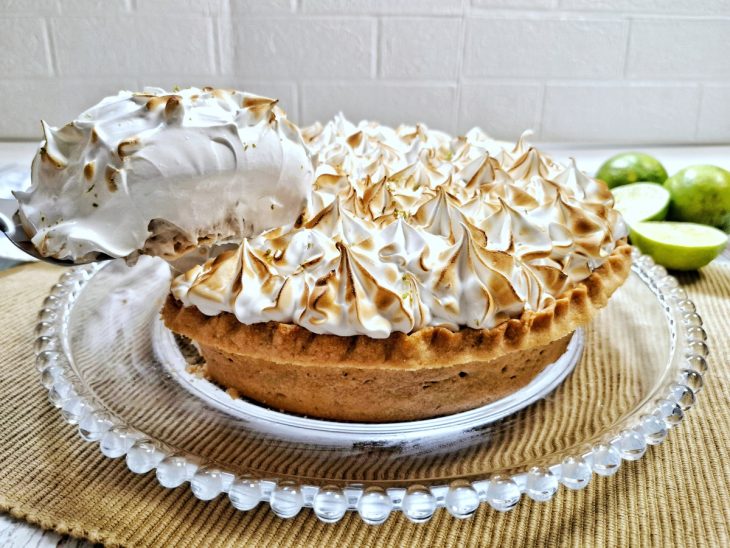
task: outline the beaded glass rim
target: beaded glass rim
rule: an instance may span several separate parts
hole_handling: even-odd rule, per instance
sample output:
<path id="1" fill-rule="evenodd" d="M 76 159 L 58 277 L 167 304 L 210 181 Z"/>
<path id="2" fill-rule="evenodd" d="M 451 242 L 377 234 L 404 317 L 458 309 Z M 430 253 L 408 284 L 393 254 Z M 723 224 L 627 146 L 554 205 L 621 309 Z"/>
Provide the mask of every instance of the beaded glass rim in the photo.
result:
<path id="1" fill-rule="evenodd" d="M 498 511 L 508 511 L 515 507 L 524 495 L 536 501 L 549 501 L 562 485 L 573 490 L 586 488 L 594 474 L 609 477 L 618 471 L 623 460 L 633 461 L 643 457 L 649 445 L 658 445 L 666 438 L 669 430 L 678 425 L 695 402 L 707 369 L 707 336 L 694 304 L 674 277 L 649 257 L 634 250 L 632 270 L 651 290 L 662 305 L 669 326 L 671 342 L 670 367 L 675 377 L 660 387 L 638 417 L 632 417 L 580 454 L 567 457 L 561 462 L 512 475 L 495 475 L 478 480 L 460 479 L 444 485 L 383 488 L 376 486 L 302 485 L 290 480 L 263 479 L 247 475 L 237 475 L 200 460 L 197 456 L 171 450 L 108 412 L 101 403 L 84 390 L 84 383 L 70 363 L 63 335 L 68 329 L 70 312 L 83 287 L 101 267 L 98 263 L 77 267 L 64 273 L 43 302 L 35 330 L 36 365 L 51 403 L 58 408 L 67 424 L 77 425 L 81 437 L 86 441 L 99 443 L 101 453 L 110 458 L 124 457 L 131 472 L 143 474 L 154 470 L 162 487 L 175 488 L 189 481 L 193 495 L 202 500 L 211 500 L 225 492 L 234 508 L 246 511 L 266 501 L 277 516 L 291 519 L 307 506 L 323 522 L 336 523 L 349 511 L 356 511 L 367 524 L 382 524 L 393 511 L 402 511 L 409 520 L 419 523 L 428 521 L 438 508 L 445 508 L 455 518 L 469 518 L 483 502 Z"/>

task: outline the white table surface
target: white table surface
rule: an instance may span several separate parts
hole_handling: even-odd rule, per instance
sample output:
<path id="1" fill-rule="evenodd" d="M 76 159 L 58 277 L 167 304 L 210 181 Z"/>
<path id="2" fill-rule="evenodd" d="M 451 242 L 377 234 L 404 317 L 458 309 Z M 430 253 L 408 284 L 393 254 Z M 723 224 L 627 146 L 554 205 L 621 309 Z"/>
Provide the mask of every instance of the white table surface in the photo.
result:
<path id="1" fill-rule="evenodd" d="M 730 170 L 730 145 L 716 146 L 665 146 L 657 147 L 641 146 L 638 150 L 654 155 L 662 162 L 670 175 L 687 166 L 695 164 L 714 164 Z M 45 532 L 37 527 L 15 519 L 5 514 L 0 514 L 0 547 L 24 547 L 29 546 L 41 548 L 62 547 L 91 547 L 89 543 L 72 539 L 50 532 Z M 558 145 L 544 144 L 537 147 L 549 153 L 557 160 L 564 162 L 571 156 L 575 158 L 580 169 L 592 174 L 596 171 L 603 161 L 612 155 L 627 150 L 637 150 L 636 147 L 583 147 L 579 145 Z M 21 142 L 0 142 L 0 168 L 9 164 L 19 164 L 29 166 L 37 147 L 37 143 Z"/>

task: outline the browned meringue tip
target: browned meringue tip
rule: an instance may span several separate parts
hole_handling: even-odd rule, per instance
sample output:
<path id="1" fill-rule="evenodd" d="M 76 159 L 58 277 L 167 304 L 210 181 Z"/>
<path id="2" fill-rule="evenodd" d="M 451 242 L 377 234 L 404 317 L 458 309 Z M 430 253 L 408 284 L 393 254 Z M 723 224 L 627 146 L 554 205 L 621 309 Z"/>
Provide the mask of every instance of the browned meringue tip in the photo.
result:
<path id="1" fill-rule="evenodd" d="M 94 161 L 90 161 L 84 165 L 83 173 L 86 180 L 90 180 L 93 179 L 95 171 L 95 163 Z"/>
<path id="2" fill-rule="evenodd" d="M 118 189 L 118 185 L 116 179 L 119 173 L 118 169 L 111 165 L 107 165 L 105 172 L 105 181 L 110 192 L 114 192 Z"/>
<path id="3" fill-rule="evenodd" d="M 347 137 L 346 141 L 349 146 L 353 148 L 359 146 L 362 141 L 364 136 L 362 131 L 358 131 Z"/>
<path id="4" fill-rule="evenodd" d="M 526 149 L 527 141 L 530 137 L 534 135 L 534 130 L 530 129 L 525 129 L 527 130 L 523 131 L 516 143 L 511 152 L 514 154 L 521 154 Z M 527 148 L 533 148 L 532 146 Z"/>
<path id="5" fill-rule="evenodd" d="M 45 146 L 40 148 L 39 152 L 41 159 L 44 163 L 50 164 L 52 166 L 56 169 L 62 169 L 66 167 L 66 164 L 55 158 L 50 154 Z"/>
<path id="6" fill-rule="evenodd" d="M 262 108 L 265 109 L 271 108 L 279 103 L 279 99 L 270 98 L 263 96 L 250 95 L 248 96 L 244 96 L 241 105 L 244 108 L 255 110 Z"/>
<path id="7" fill-rule="evenodd" d="M 123 140 L 119 142 L 117 149 L 118 156 L 122 159 L 127 156 L 132 154 L 139 149 L 140 142 L 138 137 L 131 137 Z"/>
<path id="8" fill-rule="evenodd" d="M 136 104 L 141 105 L 145 105 L 153 98 L 157 96 L 153 93 L 143 92 L 132 92 L 131 98 Z"/>
<path id="9" fill-rule="evenodd" d="M 172 119 L 177 117 L 183 112 L 182 99 L 180 96 L 174 95 L 173 96 L 169 96 L 166 102 L 164 110 L 164 114 L 167 119 Z"/>
<path id="10" fill-rule="evenodd" d="M 153 110 L 164 104 L 166 107 L 171 100 L 173 100 L 179 103 L 182 99 L 182 96 L 173 94 L 168 95 L 152 96 L 146 103 L 147 110 Z"/>
<path id="11" fill-rule="evenodd" d="M 42 118 L 40 121 L 41 129 L 41 131 L 43 135 L 43 139 L 48 143 L 52 138 L 52 133 L 50 125 L 44 120 Z"/>
<path id="12" fill-rule="evenodd" d="M 49 147 L 53 144 L 55 139 L 53 129 L 48 123 L 41 119 L 41 124 L 44 141 L 39 151 L 40 158 L 45 164 L 49 164 L 56 169 L 64 169 L 67 165 L 65 158 L 55 156 L 49 152 Z"/>

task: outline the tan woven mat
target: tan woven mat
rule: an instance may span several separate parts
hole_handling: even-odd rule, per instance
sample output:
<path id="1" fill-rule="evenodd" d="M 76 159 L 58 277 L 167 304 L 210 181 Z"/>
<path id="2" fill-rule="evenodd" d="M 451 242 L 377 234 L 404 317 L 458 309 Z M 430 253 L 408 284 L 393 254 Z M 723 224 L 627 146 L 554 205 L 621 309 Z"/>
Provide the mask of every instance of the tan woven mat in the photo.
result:
<path id="1" fill-rule="evenodd" d="M 698 405 L 662 446 L 651 448 L 641 461 L 624 464 L 617 475 L 608 479 L 595 476 L 587 489 L 575 492 L 564 489 L 549 503 L 535 503 L 525 497 L 515 510 L 501 515 L 483 504 L 472 519 L 459 522 L 441 509 L 427 525 L 413 525 L 397 512 L 382 526 L 365 526 L 357 515 L 347 515 L 338 525 L 322 525 L 308 509 L 292 520 L 279 519 L 263 504 L 251 512 L 237 512 L 223 496 L 213 502 L 197 501 L 186 486 L 171 490 L 160 487 L 152 473 L 140 476 L 130 473 L 121 459 L 111 460 L 101 455 L 97 445 L 81 442 L 75 428 L 65 424 L 48 401 L 33 364 L 33 325 L 42 300 L 62 271 L 45 265 L 24 266 L 0 274 L 0 510 L 55 531 L 113 545 L 144 546 L 440 546 L 453 545 L 596 546 L 730 546 L 730 260 L 723 259 L 695 274 L 682 275 L 681 280 L 705 321 L 710 349 L 710 371 Z"/>

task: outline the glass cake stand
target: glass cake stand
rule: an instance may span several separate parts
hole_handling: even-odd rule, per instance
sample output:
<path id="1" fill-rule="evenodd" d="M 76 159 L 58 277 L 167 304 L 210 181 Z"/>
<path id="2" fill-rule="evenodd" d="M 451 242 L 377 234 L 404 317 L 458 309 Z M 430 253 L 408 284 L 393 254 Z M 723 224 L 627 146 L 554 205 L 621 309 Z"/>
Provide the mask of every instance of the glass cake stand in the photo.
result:
<path id="1" fill-rule="evenodd" d="M 585 489 L 594 474 L 609 476 L 617 473 L 623 460 L 639 460 L 651 445 L 660 444 L 694 403 L 707 367 L 706 335 L 694 306 L 676 280 L 648 257 L 634 254 L 631 276 L 589 326 L 575 333 L 564 355 L 526 387 L 510 397 L 472 411 L 429 420 L 384 424 L 339 423 L 287 414 L 236 398 L 190 372 L 190 365 L 200 359 L 191 343 L 167 331 L 158 314 L 168 292 L 170 273 L 165 262 L 144 258 L 131 268 L 118 261 L 75 268 L 64 273 L 42 305 L 36 329 L 36 364 L 50 399 L 68 423 L 77 425 L 82 439 L 97 443 L 104 456 L 124 459 L 132 473 L 155 473 L 162 487 L 173 488 L 189 482 L 194 496 L 205 501 L 226 495 L 235 508 L 246 511 L 266 502 L 279 517 L 290 518 L 309 507 L 321 521 L 333 523 L 355 510 L 367 524 L 382 524 L 393 511 L 402 511 L 411 521 L 424 522 L 441 506 L 458 519 L 471 516 L 482 502 L 499 511 L 511 510 L 525 496 L 537 501 L 549 501 L 561 488 Z"/>

